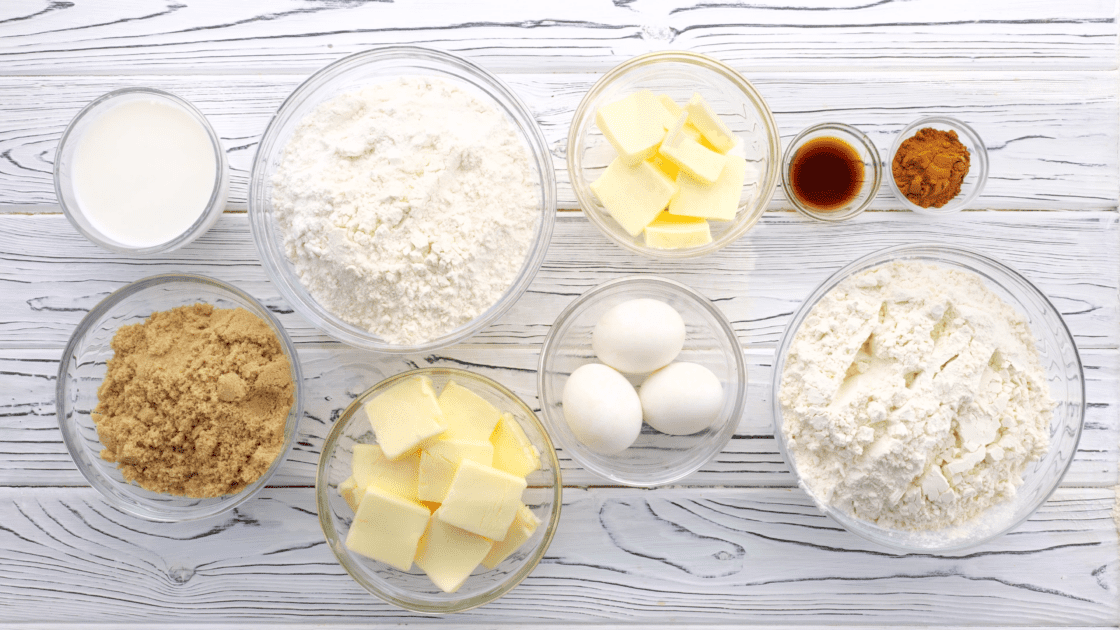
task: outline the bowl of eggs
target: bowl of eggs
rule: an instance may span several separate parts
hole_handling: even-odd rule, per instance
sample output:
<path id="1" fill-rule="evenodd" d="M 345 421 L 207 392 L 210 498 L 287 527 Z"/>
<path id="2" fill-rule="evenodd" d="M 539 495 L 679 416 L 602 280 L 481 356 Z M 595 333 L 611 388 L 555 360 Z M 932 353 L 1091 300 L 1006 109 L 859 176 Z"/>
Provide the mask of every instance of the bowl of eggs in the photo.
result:
<path id="1" fill-rule="evenodd" d="M 655 276 L 632 276 L 603 283 L 579 297 L 559 315 L 543 345 L 538 373 L 542 417 L 554 442 L 587 470 L 614 482 L 642 488 L 676 482 L 699 469 L 724 448 L 736 430 L 745 404 L 746 366 L 737 336 L 724 315 L 707 298 L 679 282 Z"/>

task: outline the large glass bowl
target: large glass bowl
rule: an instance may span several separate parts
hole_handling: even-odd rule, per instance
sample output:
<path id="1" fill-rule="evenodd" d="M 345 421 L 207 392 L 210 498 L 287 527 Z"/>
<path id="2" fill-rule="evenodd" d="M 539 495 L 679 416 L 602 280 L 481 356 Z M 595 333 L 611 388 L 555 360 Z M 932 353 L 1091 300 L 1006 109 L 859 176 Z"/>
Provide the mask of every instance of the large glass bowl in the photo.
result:
<path id="1" fill-rule="evenodd" d="M 559 519 L 562 500 L 562 480 L 558 461 L 547 431 L 530 408 L 514 394 L 494 380 L 463 370 L 448 368 L 424 368 L 403 373 L 383 380 L 359 395 L 344 411 L 326 437 L 317 469 L 316 492 L 319 521 L 331 550 L 352 578 L 371 593 L 390 603 L 409 610 L 425 613 L 449 613 L 465 611 L 495 600 L 510 591 L 534 570 L 552 541 Z M 350 551 L 344 543 L 354 514 L 338 490 L 338 485 L 350 476 L 354 444 L 376 442 L 363 405 L 407 377 L 429 376 L 437 393 L 451 380 L 484 398 L 500 411 L 510 413 L 539 452 L 541 468 L 529 474 L 522 500 L 541 521 L 533 536 L 508 558 L 491 570 L 479 567 L 455 593 L 446 593 L 434 585 L 425 573 L 414 565 L 406 572 Z"/>
<path id="2" fill-rule="evenodd" d="M 583 98 L 573 116 L 567 146 L 568 173 L 580 207 L 591 222 L 608 238 L 628 250 L 654 258 L 675 259 L 703 256 L 717 251 L 738 239 L 758 221 L 773 196 L 779 178 L 781 155 L 780 136 L 774 119 L 765 101 L 752 84 L 730 66 L 705 55 L 681 51 L 665 51 L 645 54 L 624 62 L 601 77 Z M 733 221 L 709 221 L 713 241 L 705 245 L 683 249 L 659 249 L 647 247 L 641 235 L 632 237 L 610 215 L 589 187 L 616 156 L 616 151 L 594 124 L 597 108 L 646 88 L 657 94 L 667 94 L 680 104 L 686 103 L 694 92 L 699 92 L 742 143 L 745 157 L 761 169 L 761 179 L 754 187 L 744 186 L 737 214 Z"/>
<path id="3" fill-rule="evenodd" d="M 530 110 L 502 81 L 479 66 L 451 54 L 413 46 L 390 46 L 348 56 L 321 69 L 296 88 L 275 114 L 262 136 L 252 167 L 249 195 L 249 218 L 254 240 L 267 273 L 280 292 L 298 314 L 335 339 L 353 346 L 382 352 L 411 353 L 428 351 L 459 342 L 476 333 L 506 312 L 525 291 L 542 263 L 550 241 L 556 214 L 556 186 L 554 169 L 545 139 Z M 525 143 L 538 183 L 539 218 L 529 250 L 514 281 L 496 303 L 467 323 L 438 337 L 416 344 L 392 344 L 362 328 L 349 324 L 320 305 L 302 284 L 283 247 L 283 236 L 275 219 L 272 204 L 272 176 L 280 164 L 287 142 L 300 121 L 326 100 L 361 87 L 403 76 L 434 76 L 453 84 L 503 112 Z"/>
<path id="4" fill-rule="evenodd" d="M 632 276 L 606 282 L 590 290 L 575 300 L 560 314 L 550 330 L 542 349 L 538 371 L 538 388 L 543 416 L 555 441 L 577 462 L 588 470 L 611 481 L 632 486 L 651 487 L 675 482 L 698 470 L 722 450 L 732 437 L 740 422 L 746 400 L 747 372 L 742 350 L 735 332 L 721 311 L 704 296 L 679 282 L 655 276 Z M 578 440 L 566 421 L 562 404 L 563 389 L 570 374 L 585 363 L 600 363 L 592 348 L 592 331 L 602 314 L 620 303 L 639 298 L 651 298 L 667 303 L 681 314 L 686 327 L 685 346 L 676 360 L 701 364 L 712 371 L 723 385 L 724 401 L 718 419 L 708 428 L 692 435 L 666 435 L 643 423 L 642 431 L 633 445 L 618 454 L 606 455 L 590 450 Z M 640 386 L 644 376 L 628 376 L 632 385 Z"/>
<path id="5" fill-rule="evenodd" d="M 929 244 L 917 244 L 888 248 L 861 258 L 833 274 L 808 297 L 787 326 L 777 351 L 772 390 L 775 435 L 783 457 L 819 509 L 850 531 L 870 541 L 907 552 L 942 552 L 959 550 L 987 542 L 1017 526 L 1030 517 L 1055 489 L 1075 456 L 1085 411 L 1084 375 L 1076 345 L 1059 312 L 1041 291 L 1016 271 L 990 258 L 968 250 Z M 1024 481 L 1011 501 L 995 505 L 975 518 L 960 525 L 939 530 L 919 531 L 887 529 L 825 504 L 801 481 L 795 461 L 787 449 L 782 409 L 779 397 L 782 376 L 790 346 L 799 329 L 818 302 L 841 282 L 862 271 L 896 260 L 916 260 L 978 275 L 991 290 L 1025 317 L 1035 337 L 1042 365 L 1056 404 L 1050 426 L 1050 448 L 1042 459 L 1029 465 L 1022 476 Z"/>
<path id="6" fill-rule="evenodd" d="M 186 521 L 211 517 L 234 508 L 256 495 L 285 460 L 296 435 L 303 405 L 301 368 L 294 346 L 277 319 L 250 295 L 226 283 L 200 275 L 166 274 L 138 280 L 112 293 L 91 310 L 76 328 L 62 356 L 56 388 L 58 421 L 64 441 L 80 473 L 116 508 L 134 515 L 157 521 Z M 197 499 L 152 492 L 125 481 L 116 464 L 100 458 L 102 447 L 91 412 L 98 402 L 98 389 L 107 371 L 106 363 L 114 354 L 110 344 L 121 325 L 141 323 L 154 312 L 204 302 L 223 309 L 244 308 L 264 321 L 276 335 L 290 363 L 296 398 L 286 419 L 284 447 L 266 472 L 257 480 L 238 493 L 214 498 Z"/>

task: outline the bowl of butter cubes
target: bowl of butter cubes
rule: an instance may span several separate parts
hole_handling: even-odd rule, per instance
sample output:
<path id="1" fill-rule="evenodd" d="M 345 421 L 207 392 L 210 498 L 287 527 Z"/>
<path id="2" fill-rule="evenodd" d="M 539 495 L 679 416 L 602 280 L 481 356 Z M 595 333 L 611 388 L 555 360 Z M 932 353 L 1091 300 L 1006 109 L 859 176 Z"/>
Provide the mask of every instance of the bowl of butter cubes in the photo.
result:
<path id="1" fill-rule="evenodd" d="M 327 436 L 318 465 L 316 490 L 319 519 L 329 546 L 347 572 L 369 592 L 397 606 L 421 613 L 448 613 L 464 611 L 493 601 L 518 585 L 537 566 L 553 537 L 560 515 L 562 486 L 559 464 L 547 432 L 530 407 L 498 382 L 468 371 L 448 368 L 424 368 L 389 377 L 358 396 L 346 409 Z"/>
<path id="2" fill-rule="evenodd" d="M 567 167 L 580 208 L 602 233 L 629 251 L 660 259 L 689 258 L 714 253 L 739 238 L 758 221 L 773 196 L 780 174 L 781 148 L 778 130 L 769 108 L 754 86 L 735 70 L 712 57 L 683 51 L 666 51 L 640 55 L 610 70 L 589 90 L 574 114 L 567 145 Z"/>

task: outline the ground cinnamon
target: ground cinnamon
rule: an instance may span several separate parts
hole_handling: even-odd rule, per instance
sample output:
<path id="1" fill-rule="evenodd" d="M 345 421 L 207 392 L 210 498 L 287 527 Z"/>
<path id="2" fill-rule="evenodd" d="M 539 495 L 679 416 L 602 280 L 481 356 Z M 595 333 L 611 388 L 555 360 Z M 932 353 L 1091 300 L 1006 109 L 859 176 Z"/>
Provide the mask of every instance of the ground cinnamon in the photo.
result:
<path id="1" fill-rule="evenodd" d="M 962 184 L 970 165 L 970 154 L 966 146 L 960 142 L 956 131 L 944 131 L 928 127 L 921 129 L 912 137 L 902 142 L 893 158 L 892 173 L 899 190 L 913 203 L 923 208 L 943 206 L 960 193 Z"/>

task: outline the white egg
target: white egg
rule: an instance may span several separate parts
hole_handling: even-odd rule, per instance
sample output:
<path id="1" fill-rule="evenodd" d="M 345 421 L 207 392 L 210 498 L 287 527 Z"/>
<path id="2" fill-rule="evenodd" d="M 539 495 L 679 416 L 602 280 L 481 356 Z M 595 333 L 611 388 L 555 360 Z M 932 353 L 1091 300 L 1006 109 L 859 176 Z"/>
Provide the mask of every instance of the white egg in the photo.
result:
<path id="1" fill-rule="evenodd" d="M 683 348 L 685 337 L 685 324 L 680 314 L 672 307 L 656 299 L 642 298 L 624 302 L 612 308 L 601 316 L 592 332 L 592 347 L 598 358 L 604 363 L 624 373 L 635 374 L 648 373 L 663 367 L 673 361 Z"/>
<path id="2" fill-rule="evenodd" d="M 640 400 L 645 421 L 656 430 L 671 435 L 690 435 L 708 428 L 718 417 L 724 402 L 723 388 L 718 377 L 709 369 L 699 364 L 684 362 L 671 364 L 649 376 L 641 385 Z"/>
<path id="3" fill-rule="evenodd" d="M 600 364 L 587 364 L 575 370 L 565 384 L 562 396 L 563 411 L 566 421 L 578 440 L 594 452 L 607 455 L 617 454 L 632 445 L 641 431 L 642 419 L 641 403 L 634 388 L 623 375 L 608 366 Z"/>

